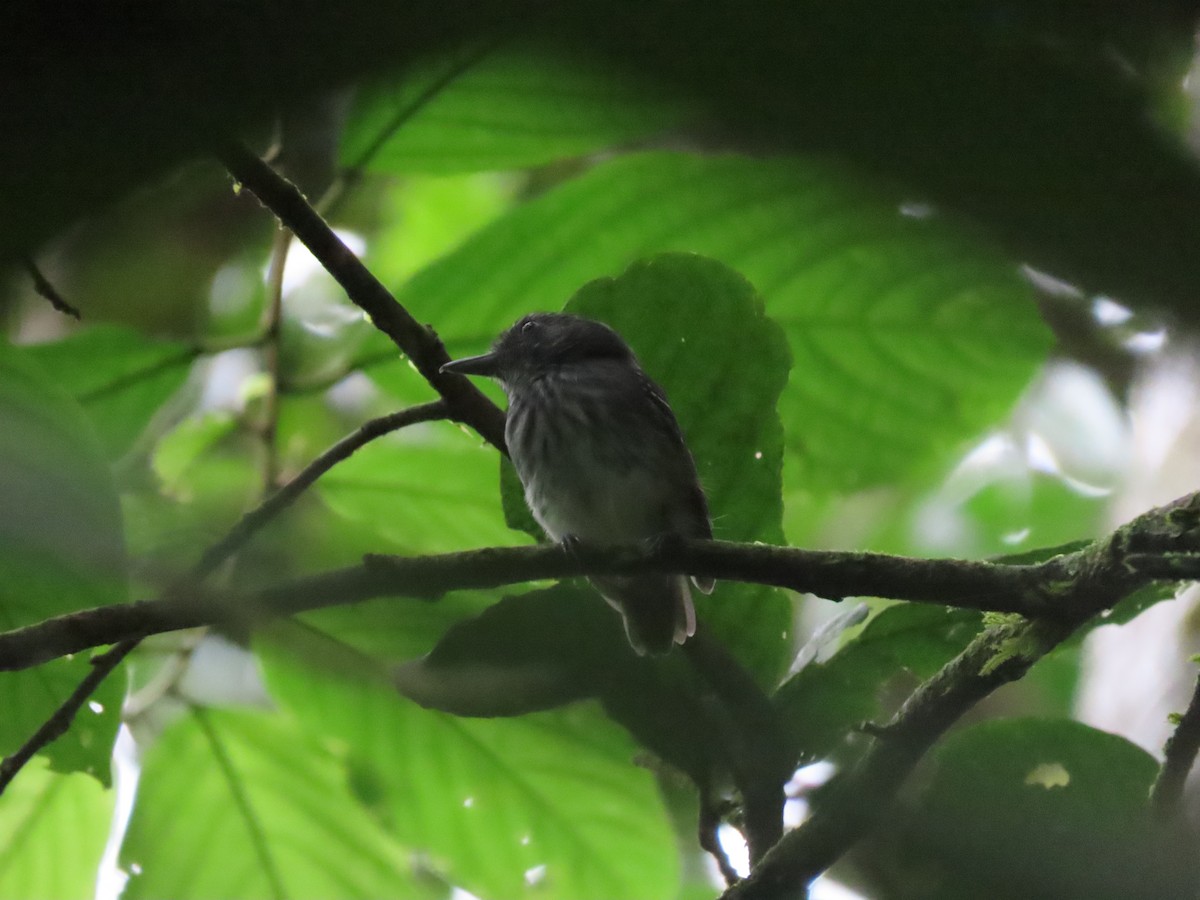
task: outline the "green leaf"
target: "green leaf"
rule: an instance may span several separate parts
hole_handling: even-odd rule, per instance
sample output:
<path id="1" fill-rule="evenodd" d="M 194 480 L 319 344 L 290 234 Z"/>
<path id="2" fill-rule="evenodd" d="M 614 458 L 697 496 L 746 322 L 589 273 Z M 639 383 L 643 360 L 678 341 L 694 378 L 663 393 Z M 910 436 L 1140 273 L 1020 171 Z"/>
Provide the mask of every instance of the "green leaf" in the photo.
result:
<path id="1" fill-rule="evenodd" d="M 629 340 L 646 372 L 664 387 L 694 457 L 709 503 L 716 538 L 782 544 L 781 466 L 783 437 L 775 406 L 787 378 L 790 357 L 780 328 L 766 316 L 752 285 L 721 263 L 693 255 L 669 254 L 634 264 L 618 278 L 596 280 L 582 287 L 568 303 L 565 310 L 606 322 Z M 775 589 L 730 583 L 720 585 L 710 598 L 694 593 L 699 615 L 764 683 L 775 683 L 787 653 L 792 610 L 786 595 Z"/>
<path id="2" fill-rule="evenodd" d="M 81 609 L 125 600 L 125 556 L 120 509 L 110 474 L 95 435 L 78 404 L 68 396 L 22 351 L 0 343 L 0 498 L 0 628 L 10 629 Z M 88 659 L 82 657 L 62 659 L 0 678 L 0 707 L 7 711 L 0 726 L 0 753 L 11 754 L 51 715 L 91 669 Z M 121 692 L 118 679 L 111 677 L 67 733 L 44 750 L 56 771 L 88 771 L 107 785 L 111 750 L 118 723 Z"/>
<path id="3" fill-rule="evenodd" d="M 344 130 L 341 157 L 343 165 L 396 173 L 447 173 L 504 170 L 538 165 L 583 154 L 663 131 L 680 121 L 682 107 L 654 85 L 616 70 L 611 61 L 535 51 L 531 48 L 503 48 L 481 57 L 477 50 L 432 60 L 398 79 L 361 89 Z"/>
<path id="4" fill-rule="evenodd" d="M 421 850 L 428 865 L 452 883 L 489 900 L 526 896 L 533 880 L 541 896 L 571 900 L 673 897 L 679 882 L 679 866 L 672 831 L 650 773 L 631 764 L 633 744 L 591 706 L 575 706 L 557 712 L 510 719 L 461 719 L 415 706 L 378 679 L 351 674 L 347 666 L 337 673 L 312 668 L 269 647 L 260 648 L 271 694 L 312 729 L 348 745 L 362 793 L 401 841 Z"/>
<path id="5" fill-rule="evenodd" d="M 895 187 L 854 176 L 836 165 L 803 158 L 765 160 L 645 152 L 607 162 L 518 208 L 412 279 L 398 297 L 421 320 L 434 320 L 453 355 L 475 352 L 528 309 L 556 309 L 582 282 L 621 271 L 638 257 L 674 249 L 710 255 L 739 271 L 755 285 L 771 317 L 783 327 L 793 358 L 793 376 L 778 405 L 798 483 L 816 495 L 886 483 L 920 472 L 1006 413 L 1050 347 L 1050 336 L 1013 264 L 957 223 L 940 216 L 909 217 L 899 210 L 906 197 Z M 685 319 L 703 319 L 709 314 L 702 301 L 691 301 Z M 672 321 L 666 335 L 683 325 Z"/>
<path id="6" fill-rule="evenodd" d="M 217 411 L 185 419 L 158 442 L 152 460 L 152 466 L 167 493 L 191 493 L 192 487 L 188 482 L 189 476 L 203 457 L 238 429 L 238 421 L 232 414 L 224 411 Z"/>
<path id="7" fill-rule="evenodd" d="M 963 897 L 1175 897 L 1194 878 L 1195 856 L 1173 850 L 1168 829 L 1155 823 L 1147 798 L 1158 767 L 1151 755 L 1124 739 L 1066 720 L 1014 719 L 981 723 L 951 735 L 934 753 L 931 772 L 916 801 L 910 819 L 904 821 L 903 859 L 928 874 L 922 896 L 933 898 Z M 1190 868 L 1187 881 L 1176 880 Z"/>
<path id="8" fill-rule="evenodd" d="M 212 412 L 185 418 L 156 443 L 150 462 L 158 481 L 157 491 L 128 492 L 123 499 L 129 514 L 130 546 L 139 557 L 152 558 L 159 568 L 178 571 L 194 563 L 204 548 L 219 538 L 259 497 L 261 490 L 261 447 L 257 437 L 226 412 Z M 258 544 L 251 544 L 252 553 Z"/>
<path id="9" fill-rule="evenodd" d="M 0 728 L 3 754 L 7 755 L 15 751 L 31 737 L 71 694 L 92 669 L 87 653 L 70 658 L 52 661 L 32 669 L 14 673 L 5 673 L 0 681 L 0 706 L 8 711 Z M 109 676 L 97 689 L 72 722 L 70 730 L 41 751 L 57 773 L 83 772 L 94 777 L 106 788 L 111 782 L 111 754 L 120 720 L 120 712 L 124 691 L 120 673 Z M 7 566 L 0 571 L 8 574 Z"/>
<path id="10" fill-rule="evenodd" d="M 1037 472 L 1023 478 L 996 482 L 982 489 L 964 504 L 963 512 L 975 527 L 977 540 L 987 554 L 1002 551 L 1007 537 L 1020 533 L 1027 546 L 1049 546 L 1098 535 L 1103 532 L 1105 511 L 1109 504 L 1107 497 L 1084 494 L 1060 478 Z"/>
<path id="11" fill-rule="evenodd" d="M 94 895 L 99 864 L 104 850 L 113 813 L 113 792 L 105 790 L 91 778 L 78 774 L 61 775 L 50 772 L 42 760 L 34 759 L 0 795 L 0 889 L 0 894 L 8 900 L 44 900 L 48 898 L 88 898 Z"/>
<path id="12" fill-rule="evenodd" d="M 969 461 L 942 483 L 947 473 L 936 474 L 936 484 L 915 482 L 859 497 L 859 506 L 835 505 L 836 520 L 822 524 L 819 517 L 789 496 L 784 529 L 795 544 L 816 541 L 832 527 L 837 533 L 854 535 L 854 545 L 889 554 L 985 558 L 1008 562 L 1039 562 L 1058 553 L 1079 549 L 1103 532 L 1103 513 L 1109 498 L 1083 493 L 1058 476 L 1028 471 L 1021 462 L 1021 472 L 1010 471 L 980 486 L 971 482 Z"/>
<path id="13" fill-rule="evenodd" d="M 427 656 L 401 664 L 392 670 L 392 682 L 402 693 L 425 707 L 462 716 L 515 716 L 557 707 L 575 700 L 599 697 L 606 713 L 650 751 L 700 784 L 712 783 L 713 772 L 728 766 L 725 750 L 713 736 L 728 726 L 729 709 L 713 707 L 712 686 L 680 652 L 658 657 L 636 657 L 617 618 L 591 587 L 561 584 L 549 589 L 504 598 L 478 615 L 455 624 Z M 305 658 L 330 658 L 330 653 L 309 650 Z"/>
<path id="14" fill-rule="evenodd" d="M 434 602 L 401 598 L 385 598 L 349 606 L 334 606 L 304 614 L 302 621 L 320 633 L 330 636 L 381 662 L 394 663 L 413 660 L 429 652 L 452 627 L 469 620 L 498 601 L 501 595 L 492 591 L 464 591 L 449 594 Z"/>
<path id="15" fill-rule="evenodd" d="M 436 423 L 377 440 L 331 470 L 317 485 L 318 493 L 333 514 L 371 529 L 380 543 L 364 550 L 426 553 L 519 543 L 519 539 L 505 526 L 496 484 L 496 450 L 444 423 Z"/>
<path id="16" fill-rule="evenodd" d="M 121 866 L 132 873 L 124 898 L 281 898 L 367 898 L 420 896 L 406 853 L 352 796 L 339 761 L 280 714 L 205 711 L 193 709 L 159 738 L 145 754 L 136 803 L 121 852 Z"/>
<path id="17" fill-rule="evenodd" d="M 154 414 L 184 383 L 197 352 L 183 343 L 151 339 L 133 330 L 113 325 L 96 325 L 81 330 L 60 341 L 29 346 L 25 350 L 48 371 L 53 373 L 56 382 L 82 404 L 101 438 L 106 456 L 115 459 L 127 451 L 149 423 Z"/>
<path id="18" fill-rule="evenodd" d="M 474 173 L 460 176 L 411 176 L 387 185 L 379 199 L 381 228 L 372 234 L 367 247 L 366 264 L 381 282 L 388 284 L 400 283 L 427 264 L 453 250 L 475 231 L 490 223 L 511 206 L 523 181 L 511 175 L 494 173 Z"/>
<path id="19" fill-rule="evenodd" d="M 809 762 L 831 755 L 858 724 L 876 719 L 884 709 L 887 686 L 905 672 L 916 678 L 927 678 L 959 652 L 979 630 L 979 613 L 913 603 L 897 603 L 882 610 L 828 660 L 810 664 L 788 680 L 778 691 L 774 700 L 784 726 L 790 732 L 797 759 Z"/>
<path id="20" fill-rule="evenodd" d="M 538 541 L 546 540 L 546 536 L 534 518 L 525 500 L 523 487 L 515 468 L 507 457 L 502 457 L 500 463 L 500 488 L 502 507 L 506 524 L 511 529 L 528 534 Z"/>
<path id="21" fill-rule="evenodd" d="M 504 598 L 475 617 L 454 625 L 427 656 L 407 662 L 395 669 L 394 680 L 400 691 L 423 706 L 463 716 L 512 716 L 555 707 L 596 695 L 613 666 L 629 662 L 630 651 L 617 619 L 593 590 L 558 584 L 552 588 Z"/>
<path id="22" fill-rule="evenodd" d="M 1031 565 L 1044 562 L 1057 556 L 1073 553 L 1084 549 L 1093 543 L 1093 539 L 1080 539 L 1053 546 L 1038 547 L 1029 550 L 989 557 L 989 561 L 1011 565 Z"/>

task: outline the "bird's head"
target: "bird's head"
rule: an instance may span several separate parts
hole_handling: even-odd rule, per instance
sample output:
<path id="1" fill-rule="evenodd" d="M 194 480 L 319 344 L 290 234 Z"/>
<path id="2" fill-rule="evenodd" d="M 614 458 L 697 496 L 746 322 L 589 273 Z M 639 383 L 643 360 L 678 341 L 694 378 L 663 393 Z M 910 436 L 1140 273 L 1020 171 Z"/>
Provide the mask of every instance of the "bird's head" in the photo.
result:
<path id="1" fill-rule="evenodd" d="M 533 313 L 522 318 L 498 337 L 488 354 L 456 360 L 442 366 L 441 371 L 492 377 L 507 385 L 534 379 L 551 371 L 576 364 L 604 360 L 634 363 L 635 357 L 631 349 L 615 331 L 602 323 L 574 315 L 557 313 Z"/>

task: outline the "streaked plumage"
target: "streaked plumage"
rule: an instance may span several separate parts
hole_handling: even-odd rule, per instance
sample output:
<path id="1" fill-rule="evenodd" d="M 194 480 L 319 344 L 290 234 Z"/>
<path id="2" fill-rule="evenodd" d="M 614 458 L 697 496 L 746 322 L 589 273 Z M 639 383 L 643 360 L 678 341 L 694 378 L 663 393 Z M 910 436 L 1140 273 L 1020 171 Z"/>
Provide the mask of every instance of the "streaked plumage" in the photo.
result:
<path id="1" fill-rule="evenodd" d="M 572 537 L 597 545 L 632 542 L 668 533 L 701 538 L 712 537 L 708 510 L 692 458 L 662 389 L 643 372 L 634 354 L 616 332 L 601 323 L 565 314 L 528 315 L 499 337 L 489 354 L 449 364 L 447 370 L 497 377 L 510 400 L 505 432 L 510 455 L 523 485 L 527 504 L 539 524 L 555 541 Z M 630 643 L 640 653 L 662 653 L 695 632 L 695 615 L 686 577 L 650 575 L 591 579 L 606 600 L 622 614 Z M 711 580 L 698 580 L 697 587 L 711 591 Z"/>

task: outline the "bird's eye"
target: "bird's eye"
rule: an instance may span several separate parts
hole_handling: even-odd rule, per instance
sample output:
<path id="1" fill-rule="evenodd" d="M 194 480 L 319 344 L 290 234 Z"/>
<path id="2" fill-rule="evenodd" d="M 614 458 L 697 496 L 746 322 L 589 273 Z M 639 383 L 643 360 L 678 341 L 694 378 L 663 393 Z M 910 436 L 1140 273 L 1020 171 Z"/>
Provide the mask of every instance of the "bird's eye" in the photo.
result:
<path id="1" fill-rule="evenodd" d="M 534 320 L 530 320 L 523 323 L 521 330 L 524 335 L 532 335 L 536 333 L 539 327 L 537 322 Z"/>

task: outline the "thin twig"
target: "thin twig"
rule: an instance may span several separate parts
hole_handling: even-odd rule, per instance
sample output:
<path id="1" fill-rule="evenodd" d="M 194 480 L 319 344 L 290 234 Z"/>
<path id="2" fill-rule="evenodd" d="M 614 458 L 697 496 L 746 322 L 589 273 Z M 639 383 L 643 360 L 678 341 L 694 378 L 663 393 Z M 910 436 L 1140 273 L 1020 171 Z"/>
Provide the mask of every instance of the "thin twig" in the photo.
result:
<path id="1" fill-rule="evenodd" d="M 262 444 L 263 456 L 263 497 L 269 496 L 277 486 L 278 470 L 278 456 L 277 439 L 280 397 L 280 371 L 281 349 L 280 345 L 283 305 L 283 286 L 287 259 L 293 235 L 285 228 L 281 228 L 276 234 L 272 247 L 268 275 L 268 295 L 262 323 L 262 352 L 268 383 L 257 431 Z"/>
<path id="2" fill-rule="evenodd" d="M 204 578 L 248 541 L 250 537 L 290 505 L 321 476 L 334 466 L 377 438 L 410 425 L 447 418 L 446 402 L 439 400 L 402 410 L 370 420 L 323 452 L 293 478 L 255 508 L 244 515 L 220 541 L 210 546 L 192 570 L 192 578 Z"/>
<path id="3" fill-rule="evenodd" d="M 0 795 L 5 790 L 24 765 L 28 763 L 37 752 L 67 732 L 78 712 L 105 679 L 140 642 L 140 637 L 133 637 L 122 641 L 104 653 L 91 660 L 92 669 L 71 694 L 28 740 L 12 754 L 0 761 Z"/>
<path id="4" fill-rule="evenodd" d="M 35 292 L 40 296 L 49 301 L 53 308 L 59 312 L 70 316 L 78 320 L 82 319 L 80 311 L 63 297 L 46 277 L 31 257 L 27 257 L 23 259 L 24 267 L 32 279 Z"/>
<path id="5" fill-rule="evenodd" d="M 287 261 L 291 244 L 291 233 L 285 228 L 279 228 L 275 234 L 268 264 L 266 301 L 260 320 L 256 343 L 260 351 L 262 367 L 266 376 L 266 385 L 255 420 L 249 424 L 259 444 L 261 459 L 259 509 L 278 491 L 280 466 L 278 440 L 281 385 L 281 343 L 283 312 L 283 292 Z M 177 649 L 171 665 L 163 667 L 155 681 L 152 693 L 139 692 L 137 702 L 142 704 L 141 710 L 132 709 L 134 697 L 126 698 L 125 721 L 130 721 L 157 698 L 174 693 L 188 670 L 205 632 L 201 631 L 195 638 Z M 224 572 L 227 579 L 233 580 L 239 558 L 232 552 L 227 552 L 229 564 Z M 186 577 L 190 580 L 199 580 L 199 562 Z M 283 151 L 278 134 L 272 148 L 275 156 Z"/>
<path id="6" fill-rule="evenodd" d="M 367 313 L 375 326 L 386 334 L 409 358 L 418 371 L 447 402 L 449 415 L 472 428 L 498 449 L 504 450 L 504 413 L 464 376 L 441 373 L 440 368 L 450 358 L 441 342 L 432 330 L 416 321 L 340 239 L 307 201 L 296 187 L 239 144 L 231 143 L 220 148 L 216 154 L 229 173 L 287 226 L 344 289 L 349 299 Z"/>
<path id="7" fill-rule="evenodd" d="M 1162 818 L 1170 818 L 1177 812 L 1185 783 L 1200 750 L 1200 677 L 1198 677 L 1189 705 L 1179 720 L 1175 730 L 1164 747 L 1164 761 L 1151 791 L 1151 805 Z"/>
<path id="8" fill-rule="evenodd" d="M 712 856 L 727 886 L 732 886 L 740 880 L 740 876 L 732 864 L 719 839 L 719 830 L 722 820 L 720 805 L 707 788 L 700 787 L 699 800 L 698 842 L 701 848 Z"/>

